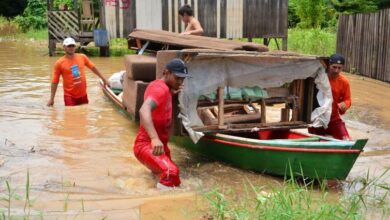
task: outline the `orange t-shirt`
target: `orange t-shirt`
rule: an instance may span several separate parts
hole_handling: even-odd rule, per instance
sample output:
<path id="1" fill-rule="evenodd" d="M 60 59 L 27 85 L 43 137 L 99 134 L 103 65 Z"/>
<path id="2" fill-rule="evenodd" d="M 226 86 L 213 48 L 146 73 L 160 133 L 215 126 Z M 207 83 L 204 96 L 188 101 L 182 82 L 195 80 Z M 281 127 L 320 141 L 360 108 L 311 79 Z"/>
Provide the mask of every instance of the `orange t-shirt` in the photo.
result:
<path id="1" fill-rule="evenodd" d="M 340 73 L 337 78 L 333 79 L 329 78 L 329 81 L 331 86 L 333 99 L 332 108 L 331 121 L 340 118 L 340 114 L 344 114 L 346 112 L 340 112 L 338 108 L 338 104 L 342 102 L 346 104 L 347 109 L 349 109 L 351 105 L 351 95 L 349 83 L 348 79 L 343 75 Z"/>
<path id="2" fill-rule="evenodd" d="M 85 65 L 90 69 L 94 68 L 94 64 L 90 61 L 86 55 L 76 53 L 73 58 L 69 58 L 66 56 L 64 56 L 55 63 L 54 70 L 52 77 L 52 83 L 58 84 L 61 75 L 63 79 L 63 87 L 65 96 L 71 96 L 77 98 L 85 96 L 87 93 L 87 89 L 86 91 L 87 86 L 85 72 Z"/>

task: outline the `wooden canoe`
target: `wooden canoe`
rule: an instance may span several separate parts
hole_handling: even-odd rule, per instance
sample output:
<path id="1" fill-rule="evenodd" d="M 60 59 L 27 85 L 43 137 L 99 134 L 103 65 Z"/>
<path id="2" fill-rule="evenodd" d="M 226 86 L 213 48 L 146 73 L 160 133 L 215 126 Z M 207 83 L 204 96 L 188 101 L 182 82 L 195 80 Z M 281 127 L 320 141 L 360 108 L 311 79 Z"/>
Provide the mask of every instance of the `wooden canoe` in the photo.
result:
<path id="1" fill-rule="evenodd" d="M 194 144 L 188 136 L 176 136 L 170 139 L 178 145 L 211 158 L 223 161 L 237 167 L 277 176 L 288 176 L 290 175 L 307 177 L 313 179 L 336 179 L 343 180 L 347 177 L 357 158 L 362 151 L 368 139 L 362 139 L 354 141 L 342 141 L 327 137 L 305 134 L 288 130 L 279 130 L 277 131 L 270 131 L 248 132 L 229 134 L 206 134 L 198 143 Z M 121 99 L 116 92 L 105 86 L 100 82 L 104 94 L 118 107 L 128 113 L 124 108 Z M 134 116 L 129 115 L 132 120 Z"/>

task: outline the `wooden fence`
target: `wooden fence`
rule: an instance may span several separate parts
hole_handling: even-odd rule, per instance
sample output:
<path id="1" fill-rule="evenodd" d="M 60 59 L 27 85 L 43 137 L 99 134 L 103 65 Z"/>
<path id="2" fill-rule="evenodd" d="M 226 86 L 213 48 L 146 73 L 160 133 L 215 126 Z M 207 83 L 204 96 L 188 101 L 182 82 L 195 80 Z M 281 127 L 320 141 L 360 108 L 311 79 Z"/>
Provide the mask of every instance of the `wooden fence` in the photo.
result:
<path id="1" fill-rule="evenodd" d="M 107 30 L 110 38 L 125 37 L 135 28 L 167 30 L 167 31 L 180 32 L 184 30 L 184 24 L 180 20 L 178 13 L 179 8 L 185 4 L 189 4 L 193 8 L 195 17 L 198 18 L 205 31 L 205 36 L 227 38 L 244 38 L 249 37 L 256 38 L 282 38 L 287 39 L 287 26 L 288 0 L 103 0 L 103 25 Z"/>
<path id="2" fill-rule="evenodd" d="M 337 37 L 337 52 L 343 54 L 346 58 L 346 63 L 345 67 L 346 71 L 352 72 L 357 74 L 366 76 L 383 81 L 390 82 L 390 9 L 386 9 L 375 13 L 365 13 L 350 15 L 344 15 L 340 16 Z"/>
<path id="3" fill-rule="evenodd" d="M 49 11 L 48 14 L 48 25 L 49 39 L 54 39 L 60 42 L 67 37 L 72 37 L 76 39 L 78 39 L 79 31 L 79 24 L 78 15 L 76 11 Z"/>

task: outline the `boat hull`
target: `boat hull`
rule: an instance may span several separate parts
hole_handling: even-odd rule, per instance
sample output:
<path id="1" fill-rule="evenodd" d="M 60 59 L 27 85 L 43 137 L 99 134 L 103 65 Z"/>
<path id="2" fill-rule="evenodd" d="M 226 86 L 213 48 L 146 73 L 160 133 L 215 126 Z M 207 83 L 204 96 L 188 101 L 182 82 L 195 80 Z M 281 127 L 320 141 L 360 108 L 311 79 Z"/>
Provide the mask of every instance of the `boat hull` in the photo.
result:
<path id="1" fill-rule="evenodd" d="M 249 143 L 241 143 L 237 141 L 226 140 L 215 136 L 203 137 L 196 145 L 191 141 L 189 137 L 175 137 L 171 140 L 178 145 L 183 146 L 191 151 L 203 154 L 211 158 L 225 162 L 239 168 L 251 170 L 272 175 L 283 176 L 298 176 L 307 177 L 313 179 L 334 179 L 345 180 L 351 169 L 365 144 L 367 140 L 359 140 L 354 143 L 353 149 L 321 148 L 287 147 L 278 145 L 276 140 L 274 146 L 260 145 L 256 145 Z"/>

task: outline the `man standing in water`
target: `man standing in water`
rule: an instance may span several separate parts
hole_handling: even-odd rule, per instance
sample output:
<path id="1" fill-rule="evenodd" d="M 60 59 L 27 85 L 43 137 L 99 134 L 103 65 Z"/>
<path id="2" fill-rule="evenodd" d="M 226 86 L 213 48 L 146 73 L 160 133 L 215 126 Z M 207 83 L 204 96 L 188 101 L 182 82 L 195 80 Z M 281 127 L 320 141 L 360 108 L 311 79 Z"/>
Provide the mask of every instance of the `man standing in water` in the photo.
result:
<path id="1" fill-rule="evenodd" d="M 63 82 L 64 98 L 65 106 L 73 106 L 85 104 L 88 104 L 87 89 L 87 85 L 85 71 L 85 66 L 89 68 L 93 72 L 102 79 L 105 85 L 109 85 L 108 81 L 104 77 L 91 61 L 89 60 L 87 56 L 83 54 L 75 53 L 76 47 L 76 43 L 74 39 L 69 37 L 63 41 L 63 47 L 66 54 L 58 60 L 55 64 L 53 73 L 52 75 L 51 92 L 50 100 L 48 101 L 47 106 L 53 106 L 55 96 L 59 82 L 60 76 L 62 76 Z"/>
<path id="2" fill-rule="evenodd" d="M 188 5 L 183 5 L 179 10 L 179 15 L 180 15 L 182 20 L 186 25 L 186 30 L 180 34 L 184 35 L 203 35 L 204 32 L 202 27 L 199 21 L 193 16 L 193 12 L 192 8 Z"/>
<path id="3" fill-rule="evenodd" d="M 166 66 L 162 78 L 154 81 L 149 84 L 144 95 L 144 102 L 140 109 L 140 127 L 134 145 L 134 153 L 138 160 L 150 169 L 154 173 L 160 175 L 160 180 L 156 187 L 163 190 L 171 189 L 180 185 L 179 170 L 175 163 L 171 159 L 170 151 L 168 147 L 169 134 L 168 134 L 172 119 L 172 94 L 174 95 L 181 91 L 184 79 L 189 76 L 185 63 L 180 59 L 172 59 Z"/>
<path id="4" fill-rule="evenodd" d="M 343 67 L 345 63 L 345 59 L 342 55 L 338 54 L 333 54 L 329 60 L 329 65 L 327 71 L 330 84 L 332 91 L 333 100 L 332 107 L 332 111 L 330 121 L 327 129 L 322 127 L 318 128 L 309 128 L 309 132 L 314 134 L 323 135 L 330 135 L 337 139 L 344 140 L 351 140 L 351 139 L 344 123 L 340 116 L 346 112 L 350 108 L 351 104 L 351 95 L 349 82 L 347 78 L 341 73 Z"/>

